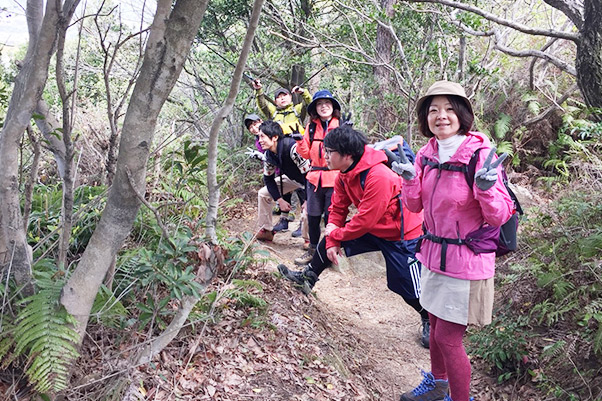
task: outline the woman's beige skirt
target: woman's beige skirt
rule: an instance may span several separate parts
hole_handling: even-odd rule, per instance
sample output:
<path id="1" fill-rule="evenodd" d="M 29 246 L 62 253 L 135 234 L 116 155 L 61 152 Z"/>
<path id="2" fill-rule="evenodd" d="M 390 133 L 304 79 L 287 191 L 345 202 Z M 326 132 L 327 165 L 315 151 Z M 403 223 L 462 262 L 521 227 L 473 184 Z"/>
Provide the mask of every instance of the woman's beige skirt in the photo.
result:
<path id="1" fill-rule="evenodd" d="M 442 274 L 434 273 L 423 266 L 421 276 L 421 288 L 420 303 L 427 311 L 441 319 L 463 325 L 471 324 L 480 325 L 491 324 L 494 294 L 494 277 L 483 280 L 468 280 L 453 278 Z"/>

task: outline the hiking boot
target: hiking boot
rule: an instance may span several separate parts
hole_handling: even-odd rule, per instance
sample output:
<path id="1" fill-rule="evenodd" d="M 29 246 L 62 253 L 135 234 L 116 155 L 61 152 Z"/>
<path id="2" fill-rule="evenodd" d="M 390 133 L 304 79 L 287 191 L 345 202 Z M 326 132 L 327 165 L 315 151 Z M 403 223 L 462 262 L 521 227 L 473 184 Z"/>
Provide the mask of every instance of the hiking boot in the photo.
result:
<path id="1" fill-rule="evenodd" d="M 306 295 L 309 295 L 318 279 L 317 275 L 307 267 L 302 271 L 297 271 L 289 270 L 286 265 L 281 264 L 277 266 L 279 272 L 286 278 L 291 281 L 295 283 L 295 287 L 301 291 Z"/>
<path id="2" fill-rule="evenodd" d="M 273 227 L 273 231 L 276 232 L 280 232 L 287 231 L 288 229 L 288 219 L 283 217 L 281 217 L 278 223 Z"/>
<path id="3" fill-rule="evenodd" d="M 294 214 L 291 210 L 288 214 L 288 220 L 289 222 L 293 222 L 295 219 L 295 212 Z"/>
<path id="4" fill-rule="evenodd" d="M 280 215 L 281 213 L 281 211 L 278 205 L 277 205 L 273 207 L 272 211 L 272 215 Z"/>
<path id="5" fill-rule="evenodd" d="M 261 241 L 272 241 L 274 237 L 275 232 L 272 230 L 267 230 L 262 228 L 256 235 L 256 239 L 260 240 Z"/>
<path id="6" fill-rule="evenodd" d="M 305 240 L 303 245 L 302 248 L 302 249 L 306 251 L 310 248 L 310 244 L 311 245 L 309 240 L 307 240 L 309 239 Z"/>
<path id="7" fill-rule="evenodd" d="M 401 395 L 400 397 L 400 401 L 436 401 L 445 400 L 447 396 L 449 386 L 447 380 L 435 380 L 431 373 L 422 371 L 424 378 L 420 384 L 414 389 Z"/>
<path id="8" fill-rule="evenodd" d="M 302 222 L 300 222 L 297 229 L 291 233 L 291 236 L 294 237 L 301 237 L 302 233 Z"/>
<path id="9" fill-rule="evenodd" d="M 310 263 L 314 255 L 316 250 L 316 246 L 310 244 L 306 252 L 299 257 L 294 260 L 294 263 L 301 266 L 306 265 Z"/>
<path id="10" fill-rule="evenodd" d="M 423 347 L 428 349 L 430 344 L 430 323 L 429 319 L 423 319 L 422 322 L 422 326 L 420 342 Z"/>

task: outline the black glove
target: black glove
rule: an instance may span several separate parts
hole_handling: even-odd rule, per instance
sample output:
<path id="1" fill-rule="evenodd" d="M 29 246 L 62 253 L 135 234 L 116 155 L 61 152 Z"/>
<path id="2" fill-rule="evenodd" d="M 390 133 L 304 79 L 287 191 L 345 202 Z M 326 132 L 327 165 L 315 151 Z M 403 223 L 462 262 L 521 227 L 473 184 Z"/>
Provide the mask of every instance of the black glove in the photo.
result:
<path id="1" fill-rule="evenodd" d="M 297 122 L 295 125 L 295 128 L 292 128 L 291 135 L 291 136 L 294 140 L 299 141 L 303 139 L 303 133 L 302 135 L 299 131 L 299 126 Z"/>
<path id="2" fill-rule="evenodd" d="M 351 112 L 350 112 L 345 115 L 344 113 L 342 116 L 342 120 L 340 126 L 346 125 L 353 126 L 353 122 L 351 119 Z"/>

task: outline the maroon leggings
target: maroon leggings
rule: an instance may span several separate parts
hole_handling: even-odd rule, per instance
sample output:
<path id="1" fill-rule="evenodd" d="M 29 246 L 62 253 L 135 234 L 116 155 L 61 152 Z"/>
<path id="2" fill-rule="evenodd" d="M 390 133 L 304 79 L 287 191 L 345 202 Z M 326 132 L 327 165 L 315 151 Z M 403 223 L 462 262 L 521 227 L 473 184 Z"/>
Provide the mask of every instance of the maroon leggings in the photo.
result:
<path id="1" fill-rule="evenodd" d="M 454 323 L 441 319 L 429 313 L 430 326 L 430 347 L 431 365 L 432 373 L 435 379 L 449 380 L 450 395 L 453 401 L 469 401 L 469 392 L 471 372 L 470 362 L 462 342 L 463 336 L 467 328 L 467 326 Z"/>

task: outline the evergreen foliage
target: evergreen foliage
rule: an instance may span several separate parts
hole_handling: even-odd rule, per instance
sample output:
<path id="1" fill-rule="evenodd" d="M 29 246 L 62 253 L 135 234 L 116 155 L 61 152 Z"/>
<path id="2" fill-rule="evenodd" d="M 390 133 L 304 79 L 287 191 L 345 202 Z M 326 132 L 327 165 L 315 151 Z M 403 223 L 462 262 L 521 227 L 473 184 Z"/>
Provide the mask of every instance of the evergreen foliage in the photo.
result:
<path id="1" fill-rule="evenodd" d="M 573 141 L 564 140 L 571 145 L 564 184 L 565 188 L 553 202 L 541 209 L 533 209 L 528 213 L 529 219 L 523 224 L 519 235 L 522 251 L 512 257 L 500 275 L 502 300 L 497 303 L 501 306 L 494 324 L 471 335 L 470 351 L 493 365 L 500 380 L 515 378 L 529 379 L 537 383 L 546 392 L 560 400 L 585 399 L 596 385 L 599 374 L 596 368 L 602 360 L 602 221 L 602 197 L 601 193 L 602 161 L 599 155 L 600 143 Z M 547 332 L 544 341 L 528 333 Z M 574 371 L 577 375 L 566 375 L 566 371 Z"/>

